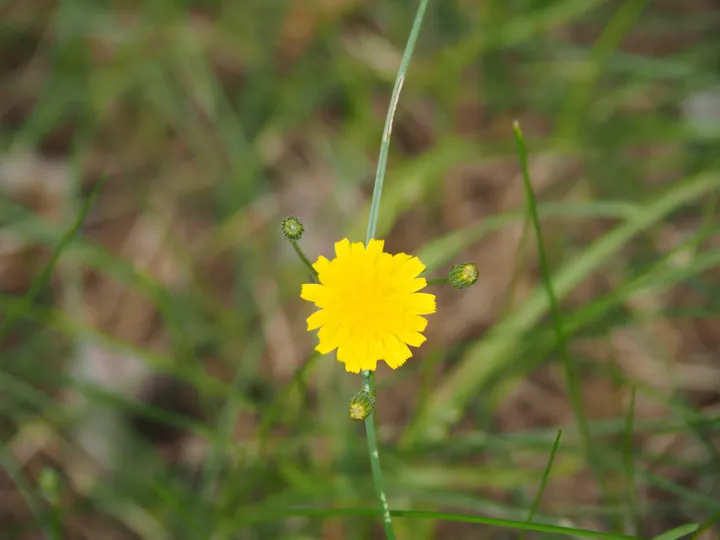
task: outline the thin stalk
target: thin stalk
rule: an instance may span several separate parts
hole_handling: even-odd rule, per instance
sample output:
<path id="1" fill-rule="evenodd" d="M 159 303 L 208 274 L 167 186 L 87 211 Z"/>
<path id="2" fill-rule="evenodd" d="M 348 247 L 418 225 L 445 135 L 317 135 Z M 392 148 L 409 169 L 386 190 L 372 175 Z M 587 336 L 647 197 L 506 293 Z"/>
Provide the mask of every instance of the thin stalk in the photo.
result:
<path id="1" fill-rule="evenodd" d="M 26 313 L 31 307 L 35 299 L 50 280 L 53 272 L 62 254 L 72 243 L 76 239 L 85 220 L 105 183 L 108 176 L 104 175 L 95 185 L 92 192 L 80 209 L 73 223 L 59 240 L 56 246 L 51 253 L 48 262 L 33 280 L 22 299 L 22 303 L 18 308 L 7 311 L 0 327 L 0 342 L 4 338 L 7 332 L 15 321 Z"/>
<path id="2" fill-rule="evenodd" d="M 533 502 L 528 516 L 525 523 L 531 523 L 539 506 L 544 490 L 546 487 L 559 445 L 562 434 L 562 429 L 559 429 L 553 445 L 551 451 L 547 464 L 544 470 L 538 491 Z M 525 539 L 526 530 L 522 530 L 520 537 L 521 540 Z"/>
<path id="3" fill-rule="evenodd" d="M 634 460 L 633 439 L 634 431 L 633 427 L 635 411 L 636 390 L 634 386 L 631 390 L 630 401 L 625 424 L 625 435 L 624 448 L 625 454 L 624 459 L 626 498 L 629 520 L 632 524 L 635 534 L 639 529 L 639 512 L 637 502 L 635 495 L 635 479 Z"/>
<path id="4" fill-rule="evenodd" d="M 376 230 L 379 213 L 379 209 L 383 188 L 393 124 L 395 113 L 409 64 L 413 54 L 415 46 L 429 0 L 420 0 L 420 2 L 401 61 L 392 94 L 386 118 L 380 150 L 370 210 L 366 240 L 366 244 L 375 237 Z"/>
<path id="5" fill-rule="evenodd" d="M 295 251 L 301 260 L 306 266 L 314 277 L 317 278 L 318 273 L 317 272 L 310 261 L 305 255 L 299 246 L 298 242 L 295 240 L 290 240 L 290 242 Z"/>
<path id="6" fill-rule="evenodd" d="M 566 384 L 574 416 L 581 438 L 583 449 L 590 465 L 593 469 L 603 492 L 605 492 L 602 474 L 594 467 L 595 461 L 591 442 L 590 431 L 582 403 L 579 378 L 574 365 L 568 353 L 567 340 L 564 318 L 559 303 L 551 275 L 538 215 L 534 192 L 530 178 L 525 141 L 519 124 L 516 120 L 513 127 L 527 203 L 527 209 L 535 232 L 541 277 L 542 282 L 546 292 L 550 309 L 551 323 L 556 334 L 557 350 L 563 364 Z"/>
<path id="7" fill-rule="evenodd" d="M 366 239 L 366 245 L 375 237 L 389 151 L 393 122 L 400 94 L 428 4 L 430 0 L 420 0 L 404 52 L 401 60 L 387 113 L 380 149 L 374 186 L 370 209 Z M 392 523 L 391 515 L 385 493 L 385 486 L 380 461 L 374 417 L 374 412 L 365 418 L 366 438 L 375 489 L 382 513 L 384 530 L 388 540 L 395 540 L 395 535 Z M 375 398 L 374 374 L 370 371 L 362 371 L 362 388 Z"/>

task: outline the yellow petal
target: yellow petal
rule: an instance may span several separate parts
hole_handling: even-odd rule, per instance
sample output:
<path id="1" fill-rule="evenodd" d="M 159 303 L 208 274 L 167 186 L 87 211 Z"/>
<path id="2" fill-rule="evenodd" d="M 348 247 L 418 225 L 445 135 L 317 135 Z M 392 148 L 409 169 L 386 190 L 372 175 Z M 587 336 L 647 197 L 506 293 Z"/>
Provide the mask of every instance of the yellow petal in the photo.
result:
<path id="1" fill-rule="evenodd" d="M 324 326 L 318 333 L 321 343 L 326 342 L 331 348 L 330 350 L 337 348 L 347 343 L 352 329 L 349 325 L 335 322 L 331 325 Z"/>
<path id="2" fill-rule="evenodd" d="M 343 344 L 342 346 L 338 347 L 337 356 L 338 361 L 345 363 L 346 371 L 354 373 L 359 373 L 361 369 L 361 366 L 358 358 L 353 355 L 352 352 L 351 346 L 347 344 Z"/>
<path id="3" fill-rule="evenodd" d="M 415 278 L 410 280 L 400 288 L 400 291 L 406 293 L 413 293 L 423 289 L 427 286 L 427 281 L 423 278 Z"/>
<path id="4" fill-rule="evenodd" d="M 395 279 L 410 280 L 420 275 L 425 270 L 425 266 L 417 257 L 411 257 L 396 269 L 394 276 Z"/>
<path id="5" fill-rule="evenodd" d="M 435 313 L 436 307 L 435 295 L 427 293 L 414 293 L 408 296 L 406 307 L 415 314 L 420 315 Z"/>
<path id="6" fill-rule="evenodd" d="M 383 340 L 386 352 L 385 360 L 389 367 L 395 369 L 405 363 L 407 359 L 411 357 L 412 353 L 405 344 L 399 341 L 396 337 L 391 335 L 387 337 L 387 339 Z"/>
<path id="7" fill-rule="evenodd" d="M 374 359 L 379 359 L 384 358 L 385 352 L 382 341 L 375 338 L 368 340 L 368 356 Z"/>
<path id="8" fill-rule="evenodd" d="M 315 348 L 316 351 L 321 354 L 327 354 L 333 351 L 337 346 L 333 344 L 320 342 Z"/>
<path id="9" fill-rule="evenodd" d="M 365 254 L 365 245 L 361 242 L 353 242 L 350 247 L 351 256 L 355 261 L 361 257 Z"/>
<path id="10" fill-rule="evenodd" d="M 384 240 L 371 239 L 367 246 L 367 251 L 373 261 L 376 260 L 379 255 L 383 252 L 384 246 Z"/>
<path id="11" fill-rule="evenodd" d="M 319 343 L 316 350 L 322 354 L 326 354 L 338 347 L 341 342 L 340 328 L 336 323 L 323 326 L 318 333 Z"/>
<path id="12" fill-rule="evenodd" d="M 315 270 L 321 275 L 329 270 L 330 262 L 327 258 L 323 257 L 325 256 L 320 256 L 314 264 L 312 265 Z"/>
<path id="13" fill-rule="evenodd" d="M 324 310 L 319 310 L 308 317 L 307 322 L 307 330 L 311 331 L 321 327 L 326 322 L 327 318 L 327 312 Z"/>
<path id="14" fill-rule="evenodd" d="M 427 340 L 424 336 L 418 332 L 413 331 L 409 330 L 402 330 L 396 334 L 399 339 L 405 343 L 411 346 L 415 347 L 419 347 Z"/>
<path id="15" fill-rule="evenodd" d="M 350 241 L 346 238 L 335 243 L 335 251 L 337 259 L 345 258 L 349 258 L 350 254 Z"/>
<path id="16" fill-rule="evenodd" d="M 360 366 L 361 370 L 375 371 L 377 367 L 377 359 L 370 357 L 365 357 L 361 363 Z"/>
<path id="17" fill-rule="evenodd" d="M 404 253 L 400 253 L 392 256 L 392 262 L 390 272 L 394 274 L 399 268 L 412 258 L 412 256 Z"/>
<path id="18" fill-rule="evenodd" d="M 329 291 L 323 285 L 315 284 L 303 284 L 301 290 L 301 298 L 314 303 L 319 307 L 323 308 L 326 307 L 329 301 Z"/>
<path id="19" fill-rule="evenodd" d="M 427 326 L 428 322 L 426 318 L 418 315 L 412 315 L 405 321 L 405 325 L 408 329 L 413 330 L 417 332 L 423 332 Z"/>

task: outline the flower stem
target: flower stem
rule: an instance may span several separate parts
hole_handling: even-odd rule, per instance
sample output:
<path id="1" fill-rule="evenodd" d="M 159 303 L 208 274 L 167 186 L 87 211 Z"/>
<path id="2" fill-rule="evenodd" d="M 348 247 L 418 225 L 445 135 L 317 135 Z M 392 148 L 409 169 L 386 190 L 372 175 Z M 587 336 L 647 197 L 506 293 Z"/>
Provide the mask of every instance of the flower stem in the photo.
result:
<path id="1" fill-rule="evenodd" d="M 428 285 L 445 284 L 449 283 L 447 278 L 434 278 L 432 279 L 428 279 L 427 282 Z"/>
<path id="2" fill-rule="evenodd" d="M 312 265 L 310 261 L 306 256 L 298 244 L 296 240 L 290 240 L 290 242 L 299 257 L 302 261 L 307 267 L 310 271 L 313 277 L 317 278 L 318 274 Z"/>
<path id="3" fill-rule="evenodd" d="M 384 481 L 381 467 L 373 411 L 365 420 L 366 439 L 368 448 L 374 484 L 377 498 L 381 507 L 383 525 L 387 540 L 395 540 L 395 536 L 385 490 Z M 374 396 L 375 394 L 374 374 L 370 371 L 362 371 L 362 378 L 363 389 Z"/>
<path id="4" fill-rule="evenodd" d="M 375 237 L 389 151 L 393 122 L 400 94 L 419 33 L 429 0 L 420 0 L 404 52 L 401 60 L 387 113 L 379 155 L 367 229 L 366 245 Z M 387 540 L 395 540 L 395 536 L 385 490 L 384 481 L 380 461 L 374 417 L 374 412 L 365 419 L 366 437 L 374 484 L 382 515 L 383 525 Z M 375 398 L 374 374 L 369 371 L 362 371 L 362 388 Z"/>

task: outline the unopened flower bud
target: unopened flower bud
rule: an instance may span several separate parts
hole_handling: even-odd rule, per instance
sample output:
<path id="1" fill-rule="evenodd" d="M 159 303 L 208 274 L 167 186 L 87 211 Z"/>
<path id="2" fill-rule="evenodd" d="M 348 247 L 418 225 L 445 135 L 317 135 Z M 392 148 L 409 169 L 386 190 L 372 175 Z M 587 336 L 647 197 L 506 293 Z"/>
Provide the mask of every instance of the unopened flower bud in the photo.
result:
<path id="1" fill-rule="evenodd" d="M 283 219 L 281 227 L 283 234 L 287 240 L 296 241 L 301 239 L 304 231 L 304 227 L 300 221 L 294 216 L 290 216 Z"/>
<path id="2" fill-rule="evenodd" d="M 371 394 L 364 390 L 362 390 L 354 395 L 350 402 L 349 409 L 350 417 L 356 420 L 363 420 L 369 416 L 374 411 L 375 405 L 375 398 Z"/>
<path id="3" fill-rule="evenodd" d="M 463 289 L 471 286 L 477 281 L 479 273 L 476 265 L 472 263 L 465 263 L 454 265 L 450 271 L 448 277 L 448 282 L 456 289 Z"/>

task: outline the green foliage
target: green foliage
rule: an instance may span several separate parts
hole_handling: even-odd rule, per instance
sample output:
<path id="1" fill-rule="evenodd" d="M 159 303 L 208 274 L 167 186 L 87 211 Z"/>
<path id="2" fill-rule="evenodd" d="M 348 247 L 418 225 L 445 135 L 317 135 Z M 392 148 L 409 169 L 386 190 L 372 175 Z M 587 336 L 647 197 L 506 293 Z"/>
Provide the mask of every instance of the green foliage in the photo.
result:
<path id="1" fill-rule="evenodd" d="M 268 352 L 278 332 L 300 337 L 305 316 L 295 299 L 309 269 L 294 259 L 277 227 L 285 215 L 298 215 L 305 228 L 306 253 L 341 235 L 360 241 L 367 230 L 421 257 L 431 276 L 445 276 L 452 263 L 474 257 L 492 236 L 517 227 L 524 235 L 510 271 L 533 276 L 520 303 L 509 296 L 491 322 L 478 320 L 448 342 L 428 340 L 419 361 L 378 379 L 376 419 L 387 495 L 398 538 L 504 538 L 525 534 L 530 538 L 682 538 L 712 530 L 720 512 L 717 388 L 701 399 L 667 373 L 691 356 L 664 350 L 650 324 L 675 325 L 685 341 L 720 318 L 717 200 L 720 187 L 717 134 L 699 131 L 680 111 L 690 95 L 718 87 L 717 13 L 692 10 L 676 14 L 644 1 L 533 0 L 474 2 L 431 0 L 395 113 L 392 147 L 385 147 L 383 205 L 369 201 L 383 130 L 383 116 L 418 2 L 316 2 L 293 12 L 294 3 L 220 0 L 210 3 L 166 1 L 153 4 L 61 2 L 59 10 L 24 9 L 19 1 L 0 8 L 0 91 L 2 156 L 29 149 L 62 157 L 70 166 L 73 184 L 60 226 L 0 195 L 1 230 L 47 250 L 51 257 L 24 294 L 0 293 L 0 436 L 0 464 L 27 511 L 20 520 L 0 517 L 0 537 L 74 538 L 67 524 L 95 515 L 124 538 L 160 539 L 378 538 L 381 528 L 363 434 L 347 415 L 348 401 L 360 386 L 330 359 L 313 356 L 309 340 L 294 343 L 303 361 L 282 375 L 286 350 Z M 202 214 L 206 260 L 199 260 L 176 226 L 166 231 L 189 278 L 181 288 L 167 283 L 91 236 L 94 206 L 120 184 L 149 217 L 163 219 L 156 197 L 180 207 L 183 226 Z M 201 462 L 168 463 L 135 431 L 125 433 L 116 473 L 82 475 L 84 460 L 72 432 L 98 408 L 180 429 L 204 445 Z M 87 341 L 138 359 L 148 370 L 189 383 L 199 396 L 201 416 L 185 415 L 69 375 L 68 360 Z M 82 268 L 129 289 L 154 307 L 170 337 L 161 353 L 96 327 L 82 316 Z M 530 378 L 555 367 L 566 374 L 561 386 L 565 422 L 504 429 L 499 418 Z M 644 377 L 621 367 L 612 340 L 621 331 L 653 359 L 657 372 Z M 454 198 L 447 194 L 467 171 L 484 170 L 468 182 L 479 191 L 494 174 L 521 195 L 500 209 L 492 190 Z M 600 420 L 587 411 L 588 393 L 591 379 L 629 400 Z M 600 492 L 591 502 L 545 498 L 554 482 L 586 482 Z M 47 449 L 58 482 L 50 504 L 27 448 Z M 227 257 L 220 294 L 212 291 L 221 272 L 205 277 L 196 268 L 219 254 Z M 330 194 L 309 216 L 294 183 Z M 491 269 L 478 263 L 479 281 L 467 291 L 437 289 L 448 302 L 480 289 Z M 77 178 L 107 172 L 107 182 L 86 195 Z M 477 203 L 463 227 L 454 226 L 458 204 L 468 198 Z M 590 338 L 611 351 L 601 363 L 581 346 Z M 57 395 L 72 391 L 84 398 L 81 404 L 58 404 Z M 577 292 L 594 278 L 604 280 L 604 291 Z M 665 411 L 661 417 L 642 417 L 640 403 Z M 518 155 L 512 127 L 516 119 L 524 131 Z M 223 377 L 208 373 L 207 361 L 219 363 Z M 685 34 L 695 36 L 682 49 L 671 45 Z M 550 169 L 550 188 L 538 178 Z"/>

